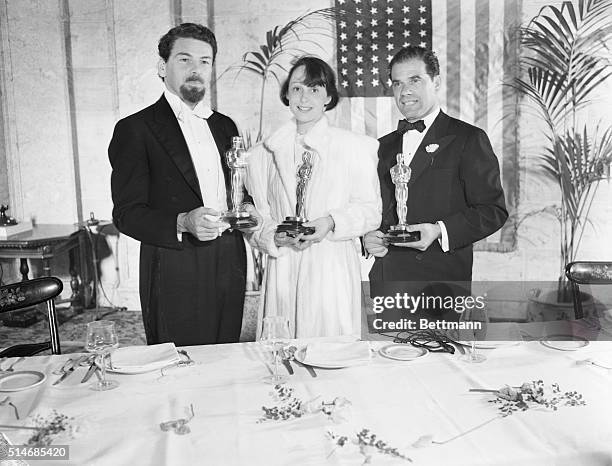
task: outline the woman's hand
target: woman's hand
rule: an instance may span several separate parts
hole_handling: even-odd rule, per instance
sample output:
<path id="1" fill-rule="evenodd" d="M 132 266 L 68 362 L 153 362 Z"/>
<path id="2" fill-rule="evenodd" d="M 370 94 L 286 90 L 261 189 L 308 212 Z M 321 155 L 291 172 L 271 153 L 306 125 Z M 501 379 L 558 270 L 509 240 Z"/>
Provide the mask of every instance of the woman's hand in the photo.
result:
<path id="1" fill-rule="evenodd" d="M 275 244 L 278 248 L 285 247 L 289 247 L 297 251 L 304 249 L 300 244 L 300 240 L 302 236 L 302 233 L 295 237 L 288 236 L 285 232 L 277 232 L 274 236 L 274 240 Z"/>
<path id="2" fill-rule="evenodd" d="M 312 221 L 307 222 L 302 225 L 308 227 L 315 227 L 315 232 L 309 235 L 304 235 L 301 239 L 307 242 L 319 242 L 326 237 L 328 233 L 334 229 L 335 223 L 332 217 L 330 215 L 318 218 Z"/>

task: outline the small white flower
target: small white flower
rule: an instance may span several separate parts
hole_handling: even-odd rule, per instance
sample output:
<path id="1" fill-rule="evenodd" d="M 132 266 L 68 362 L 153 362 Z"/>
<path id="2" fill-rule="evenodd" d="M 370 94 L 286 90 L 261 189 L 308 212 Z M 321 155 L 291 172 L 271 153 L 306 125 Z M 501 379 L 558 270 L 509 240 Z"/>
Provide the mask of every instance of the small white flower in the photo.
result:
<path id="1" fill-rule="evenodd" d="M 432 153 L 436 151 L 439 147 L 439 145 L 437 144 L 430 144 L 425 147 L 426 151 L 431 154 Z"/>

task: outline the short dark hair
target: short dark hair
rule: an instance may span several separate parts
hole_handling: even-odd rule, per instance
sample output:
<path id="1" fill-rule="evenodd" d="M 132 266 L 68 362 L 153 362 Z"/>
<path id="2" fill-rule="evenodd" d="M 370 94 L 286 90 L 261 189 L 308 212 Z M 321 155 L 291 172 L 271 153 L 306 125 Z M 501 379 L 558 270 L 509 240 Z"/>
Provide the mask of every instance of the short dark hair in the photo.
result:
<path id="1" fill-rule="evenodd" d="M 401 49 L 393 57 L 389 64 L 389 76 L 390 78 L 392 69 L 395 64 L 405 62 L 412 59 L 421 59 L 425 65 L 427 73 L 432 79 L 440 74 L 439 60 L 433 51 L 423 47 L 413 46 L 409 46 Z"/>
<path id="2" fill-rule="evenodd" d="M 211 45 L 213 53 L 213 62 L 217 52 L 217 44 L 215 36 L 213 32 L 203 25 L 192 23 L 183 23 L 169 30 L 165 35 L 160 38 L 158 45 L 158 51 L 159 55 L 165 62 L 169 59 L 173 45 L 178 38 L 191 38 L 205 42 Z"/>
<path id="3" fill-rule="evenodd" d="M 331 98 L 329 103 L 325 107 L 326 111 L 333 109 L 337 104 L 339 99 L 335 76 L 331 67 L 324 61 L 318 58 L 310 56 L 305 56 L 300 58 L 295 62 L 290 70 L 287 78 L 281 87 L 280 98 L 284 105 L 288 106 L 289 102 L 287 96 L 290 79 L 294 71 L 300 66 L 304 66 L 305 70 L 305 75 L 304 84 L 309 87 L 320 86 L 324 87 L 327 93 Z"/>

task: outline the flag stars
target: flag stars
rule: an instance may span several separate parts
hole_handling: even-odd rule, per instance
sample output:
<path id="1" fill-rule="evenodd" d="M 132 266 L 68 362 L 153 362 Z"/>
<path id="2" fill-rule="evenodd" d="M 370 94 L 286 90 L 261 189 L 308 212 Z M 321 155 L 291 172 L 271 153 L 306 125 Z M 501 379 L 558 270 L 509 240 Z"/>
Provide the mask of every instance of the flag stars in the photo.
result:
<path id="1" fill-rule="evenodd" d="M 392 51 L 394 47 L 392 43 L 388 43 L 386 46 L 387 50 L 391 51 L 391 49 Z"/>
<path id="2" fill-rule="evenodd" d="M 360 76 L 363 74 L 363 69 L 361 68 L 356 68 L 356 73 L 359 77 Z"/>
<path id="3" fill-rule="evenodd" d="M 357 32 L 356 34 L 356 38 L 359 39 L 361 39 L 363 37 L 363 33 L 361 32 Z"/>
<path id="4" fill-rule="evenodd" d="M 346 22 L 344 21 L 342 21 L 339 23 L 341 28 L 343 29 L 346 28 Z"/>
<path id="5" fill-rule="evenodd" d="M 345 79 L 343 82 L 342 80 L 342 85 L 344 88 L 348 87 L 348 83 Z"/>
<path id="6" fill-rule="evenodd" d="M 357 56 L 356 58 L 356 62 L 358 63 L 362 63 L 363 61 L 363 57 L 361 56 Z"/>
<path id="7" fill-rule="evenodd" d="M 389 15 L 393 14 L 393 8 L 389 7 L 386 8 L 386 13 Z"/>
<path id="8" fill-rule="evenodd" d="M 341 62 L 342 64 L 346 64 L 347 62 L 347 57 L 343 56 L 341 58 Z"/>
<path id="9" fill-rule="evenodd" d="M 376 19 L 372 19 L 371 22 L 371 26 L 373 26 L 374 27 L 378 25 L 378 21 Z"/>
<path id="10" fill-rule="evenodd" d="M 356 27 L 362 27 L 363 25 L 363 24 L 361 20 L 357 20 L 355 23 Z"/>
<path id="11" fill-rule="evenodd" d="M 419 8 L 419 12 L 422 14 L 426 12 L 427 10 L 425 6 L 421 5 Z"/>
<path id="12" fill-rule="evenodd" d="M 388 27 L 392 27 L 394 22 L 392 19 L 388 19 L 386 22 L 386 23 Z"/>
<path id="13" fill-rule="evenodd" d="M 425 30 L 420 30 L 419 34 L 421 37 L 425 37 L 427 33 L 426 32 Z"/>
<path id="14" fill-rule="evenodd" d="M 372 7 L 371 10 L 370 9 L 372 15 L 378 14 L 377 13 L 378 9 L 376 7 Z"/>
<path id="15" fill-rule="evenodd" d="M 427 21 L 426 20 L 425 18 L 421 17 L 419 19 L 419 24 L 421 25 L 425 25 Z"/>
<path id="16" fill-rule="evenodd" d="M 347 46 L 344 44 L 342 44 L 340 48 L 341 50 L 341 52 L 347 52 Z"/>
<path id="17" fill-rule="evenodd" d="M 404 30 L 403 33 L 404 38 L 405 38 L 409 37 L 411 33 L 410 32 L 409 30 Z"/>
<path id="18" fill-rule="evenodd" d="M 377 87 L 379 84 L 379 80 L 377 79 L 372 79 L 371 83 L 373 87 Z"/>
<path id="19" fill-rule="evenodd" d="M 377 51 L 378 49 L 378 44 L 374 43 L 371 46 L 371 50 L 373 51 Z"/>
<path id="20" fill-rule="evenodd" d="M 371 36 L 372 39 L 376 39 L 378 37 L 378 33 L 376 31 L 372 31 Z"/>
<path id="21" fill-rule="evenodd" d="M 406 25 L 410 24 L 410 20 L 411 19 L 404 17 L 402 21 L 403 24 Z"/>
<path id="22" fill-rule="evenodd" d="M 419 46 L 425 48 L 427 44 L 425 44 L 427 43 L 423 41 L 421 42 L 420 42 Z"/>
<path id="23" fill-rule="evenodd" d="M 377 63 L 378 61 L 378 56 L 375 55 L 371 57 L 372 63 Z"/>
<path id="24" fill-rule="evenodd" d="M 362 14 L 362 9 L 358 8 L 356 8 L 356 13 L 358 14 Z"/>
<path id="25" fill-rule="evenodd" d="M 406 47 L 410 46 L 410 43 L 408 42 L 404 42 L 402 46 L 402 47 Z"/>
<path id="26" fill-rule="evenodd" d="M 341 74 L 344 76 L 348 75 L 348 70 L 344 68 L 341 70 Z"/>
<path id="27" fill-rule="evenodd" d="M 356 50 L 359 52 L 361 52 L 363 48 L 362 43 L 361 45 L 360 43 L 356 45 Z"/>
<path id="28" fill-rule="evenodd" d="M 345 33 L 341 33 L 340 35 L 340 39 L 343 40 L 343 41 L 347 39 L 347 34 Z"/>
<path id="29" fill-rule="evenodd" d="M 390 39 L 394 37 L 394 32 L 392 31 L 388 31 L 387 34 L 387 38 L 389 38 Z"/>
<path id="30" fill-rule="evenodd" d="M 404 6 L 402 9 L 403 13 L 405 14 L 409 13 L 410 9 L 408 6 Z"/>
<path id="31" fill-rule="evenodd" d="M 390 62 L 392 60 L 393 56 L 394 55 L 387 55 L 387 61 Z"/>
<path id="32" fill-rule="evenodd" d="M 372 70 L 372 74 L 378 74 L 378 69 L 377 67 L 373 67 Z"/>
<path id="33" fill-rule="evenodd" d="M 359 78 L 356 82 L 356 86 L 358 87 L 362 87 L 363 85 L 363 81 L 360 79 Z"/>

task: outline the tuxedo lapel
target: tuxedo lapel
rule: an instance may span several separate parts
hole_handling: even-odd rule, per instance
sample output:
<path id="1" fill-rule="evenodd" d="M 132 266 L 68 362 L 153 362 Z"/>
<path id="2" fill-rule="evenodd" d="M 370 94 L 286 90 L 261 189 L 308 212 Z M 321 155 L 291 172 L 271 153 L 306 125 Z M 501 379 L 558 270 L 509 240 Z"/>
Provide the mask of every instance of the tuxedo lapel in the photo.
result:
<path id="1" fill-rule="evenodd" d="M 174 162 L 190 187 L 202 202 L 202 197 L 196 172 L 185 140 L 177 120 L 170 106 L 163 95 L 154 106 L 154 119 L 147 121 L 155 136 Z"/>

